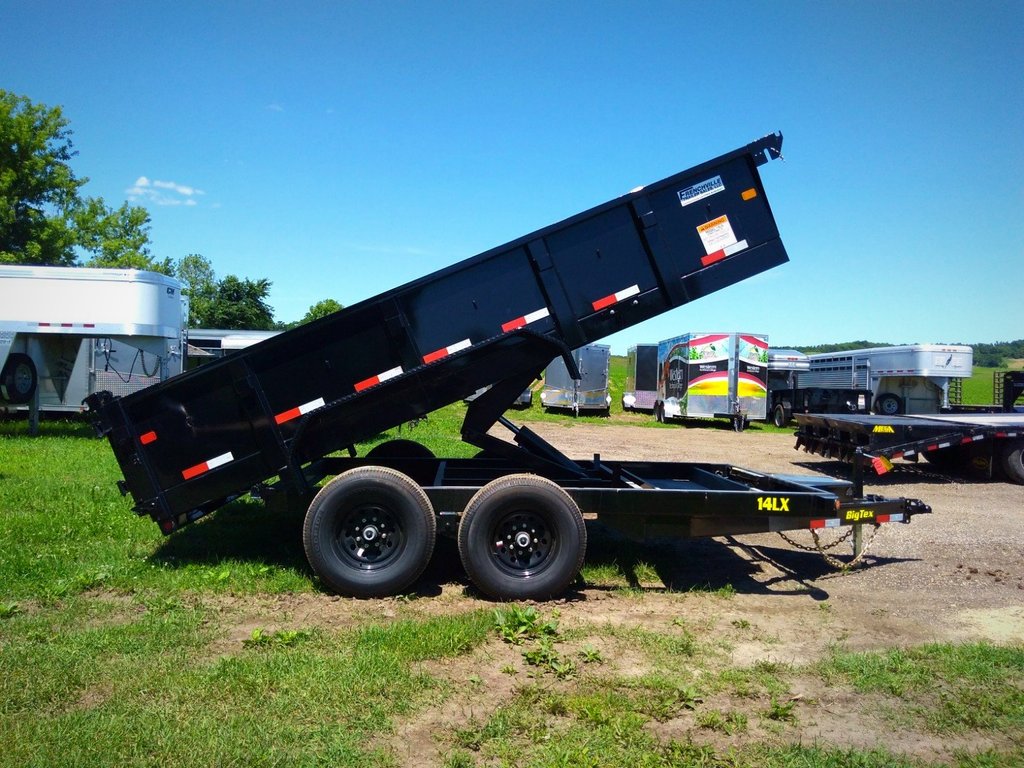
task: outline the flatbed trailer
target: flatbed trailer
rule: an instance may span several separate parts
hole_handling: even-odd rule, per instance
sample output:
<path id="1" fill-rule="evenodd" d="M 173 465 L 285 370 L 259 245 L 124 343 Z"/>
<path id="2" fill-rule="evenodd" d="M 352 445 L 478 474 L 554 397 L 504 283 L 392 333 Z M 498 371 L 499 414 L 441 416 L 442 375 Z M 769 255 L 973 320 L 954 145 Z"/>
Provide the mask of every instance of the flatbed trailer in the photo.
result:
<path id="1" fill-rule="evenodd" d="M 291 507 L 306 508 L 302 539 L 312 569 L 329 590 L 362 598 L 402 592 L 421 574 L 433 552 L 437 532 L 455 534 L 466 573 L 484 593 L 500 599 L 543 599 L 563 592 L 577 575 L 586 549 L 584 511 L 635 535 L 702 535 L 902 521 L 929 508 L 914 500 L 861 497 L 854 486 L 820 478 L 775 477 L 728 466 L 572 460 L 531 432 L 504 419 L 505 409 L 559 355 L 578 378 L 571 350 L 787 261 L 757 168 L 781 153 L 781 134 L 775 134 L 524 237 L 190 371 L 151 389 L 121 398 L 99 393 L 87 401 L 95 426 L 110 442 L 138 515 L 150 515 L 167 535 L 246 493 Z M 481 450 L 476 459 L 439 458 L 409 440 L 391 440 L 358 457 L 357 443 L 484 389 L 467 407 L 461 439 Z M 499 423 L 513 432 L 511 441 L 489 433 Z"/>
<path id="2" fill-rule="evenodd" d="M 893 470 L 893 461 L 904 460 L 915 462 L 922 457 L 937 470 L 980 473 L 990 478 L 1003 477 L 1014 483 L 1024 484 L 1024 413 L 976 413 L 890 416 L 845 414 L 794 414 L 798 425 L 795 448 L 868 466 L 880 475 Z"/>

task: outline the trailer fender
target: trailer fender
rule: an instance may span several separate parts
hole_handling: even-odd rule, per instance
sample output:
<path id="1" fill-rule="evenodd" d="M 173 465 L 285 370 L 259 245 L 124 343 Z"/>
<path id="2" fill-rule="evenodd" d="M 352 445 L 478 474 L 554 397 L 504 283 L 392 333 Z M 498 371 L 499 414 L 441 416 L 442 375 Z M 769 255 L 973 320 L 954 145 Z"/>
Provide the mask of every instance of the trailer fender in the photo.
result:
<path id="1" fill-rule="evenodd" d="M 350 470 L 334 478 L 321 489 L 308 508 L 303 527 L 303 543 L 310 565 L 323 584 L 334 593 L 360 598 L 383 597 L 398 593 L 410 586 L 422 573 L 431 557 L 436 539 L 436 520 L 431 503 L 422 488 L 407 476 L 390 468 L 375 466 L 365 466 Z"/>
<path id="2" fill-rule="evenodd" d="M 583 562 L 586 546 L 586 529 L 579 507 L 565 491 L 549 480 L 528 473 L 503 476 L 484 486 L 472 497 L 463 514 L 458 531 L 459 554 L 468 576 L 483 593 L 500 600 L 548 599 L 564 592 L 576 577 Z"/>

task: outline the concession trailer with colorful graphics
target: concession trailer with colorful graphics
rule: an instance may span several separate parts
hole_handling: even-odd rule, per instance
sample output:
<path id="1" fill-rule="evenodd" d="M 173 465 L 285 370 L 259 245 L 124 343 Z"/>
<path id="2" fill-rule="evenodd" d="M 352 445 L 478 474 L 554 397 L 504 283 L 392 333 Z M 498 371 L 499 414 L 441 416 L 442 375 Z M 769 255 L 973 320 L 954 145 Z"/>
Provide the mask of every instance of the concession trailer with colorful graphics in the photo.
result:
<path id="1" fill-rule="evenodd" d="M 27 266 L 0 266 L 0 410 L 28 411 L 33 432 L 40 412 L 80 413 L 85 396 L 98 391 L 112 391 L 121 396 L 148 387 L 183 371 L 187 301 L 182 298 L 179 281 L 162 274 L 140 270 Z"/>
<path id="2" fill-rule="evenodd" d="M 729 418 L 738 432 L 752 419 L 765 420 L 767 412 L 768 340 L 764 334 L 738 333 L 701 333 L 686 334 L 662 341 L 658 346 L 658 396 L 655 403 L 655 416 L 660 421 L 679 418 Z"/>
<path id="3" fill-rule="evenodd" d="M 164 383 L 124 397 L 100 394 L 88 398 L 94 422 L 114 450 L 136 513 L 151 516 L 168 535 L 247 493 L 282 508 L 306 510 L 301 534 L 310 566 L 328 590 L 363 597 L 393 594 L 409 588 L 432 557 L 437 533 L 455 536 L 466 574 L 483 593 L 501 599 L 544 599 L 565 591 L 577 576 L 586 548 L 585 512 L 635 538 L 681 535 L 701 536 L 898 521 L 929 509 L 919 501 L 860 496 L 854 484 L 829 478 L 768 475 L 727 465 L 609 461 L 597 456 L 575 461 L 503 415 L 510 403 L 559 355 L 573 370 L 572 350 L 787 261 L 757 167 L 780 155 L 782 136 L 775 134 L 508 243 L 187 372 Z M 359 456 L 359 443 L 491 385 L 467 406 L 460 437 L 480 451 L 475 458 L 438 457 L 416 442 L 392 439 Z M 499 423 L 512 435 L 509 441 L 490 432 Z"/>

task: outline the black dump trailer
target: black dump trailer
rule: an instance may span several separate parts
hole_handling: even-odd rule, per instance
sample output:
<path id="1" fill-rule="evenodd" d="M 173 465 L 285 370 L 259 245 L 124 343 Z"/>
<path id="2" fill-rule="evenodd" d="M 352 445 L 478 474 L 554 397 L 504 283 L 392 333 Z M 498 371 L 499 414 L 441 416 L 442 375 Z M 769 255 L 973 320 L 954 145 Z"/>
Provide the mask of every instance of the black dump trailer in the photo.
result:
<path id="1" fill-rule="evenodd" d="M 850 484 L 829 479 L 770 476 L 722 465 L 571 460 L 527 429 L 508 423 L 503 412 L 556 356 L 573 369 L 572 350 L 787 261 L 757 167 L 780 155 L 782 135 L 774 134 L 688 170 L 137 393 L 119 398 L 101 392 L 87 400 L 93 422 L 113 448 L 137 514 L 151 516 L 167 535 L 246 493 L 305 509 L 304 544 L 310 564 L 327 589 L 361 598 L 402 592 L 424 571 L 439 532 L 455 536 L 468 577 L 485 593 L 500 599 L 542 599 L 562 593 L 578 574 L 587 544 L 583 511 L 639 539 L 669 534 L 701 536 L 901 520 L 929 509 L 916 500 L 860 498 Z M 355 445 L 382 432 L 484 389 L 468 406 L 461 437 L 481 450 L 473 460 L 436 457 L 419 444 L 397 439 L 358 457 Z M 499 421 L 513 433 L 510 441 L 488 433 Z"/>

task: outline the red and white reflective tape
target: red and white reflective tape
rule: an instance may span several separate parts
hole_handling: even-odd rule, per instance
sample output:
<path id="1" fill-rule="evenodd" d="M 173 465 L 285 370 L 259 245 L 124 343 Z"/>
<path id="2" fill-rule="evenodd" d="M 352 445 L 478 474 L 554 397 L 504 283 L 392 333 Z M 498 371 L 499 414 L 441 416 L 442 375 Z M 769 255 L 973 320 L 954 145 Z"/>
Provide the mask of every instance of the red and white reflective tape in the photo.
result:
<path id="1" fill-rule="evenodd" d="M 871 519 L 863 521 L 878 524 L 896 522 L 904 522 L 906 518 L 905 513 L 893 513 L 891 514 L 880 514 Z M 841 527 L 842 521 L 837 518 L 826 519 L 810 520 L 810 529 L 834 528 Z"/>
<path id="2" fill-rule="evenodd" d="M 471 340 L 467 338 L 454 344 L 448 346 L 425 355 L 423 358 L 424 363 L 428 364 L 444 358 L 448 356 L 471 346 Z"/>
<path id="3" fill-rule="evenodd" d="M 293 408 L 280 413 L 275 416 L 275 423 L 279 425 L 295 419 L 309 412 L 325 405 L 325 401 L 322 397 Z"/>
<path id="4" fill-rule="evenodd" d="M 1019 434 L 1016 432 L 996 432 L 995 435 L 996 438 L 1012 438 L 1017 436 Z"/>
<path id="5" fill-rule="evenodd" d="M 905 518 L 904 513 L 893 513 L 895 514 L 881 515 L 877 515 L 874 522 L 878 523 L 903 522 Z"/>
<path id="6" fill-rule="evenodd" d="M 626 299 L 639 294 L 640 290 L 639 286 L 635 284 L 627 288 L 592 302 L 593 309 L 596 311 L 609 307 Z"/>
<path id="7" fill-rule="evenodd" d="M 400 375 L 404 372 L 402 366 L 398 366 L 366 379 L 355 384 L 354 388 L 356 392 L 361 392 L 369 388 L 396 377 Z"/>
<path id="8" fill-rule="evenodd" d="M 518 329 L 549 316 L 549 311 L 547 307 L 542 308 L 534 311 L 502 324 L 501 328 L 503 332 L 510 332 Z"/>
<path id="9" fill-rule="evenodd" d="M 749 246 L 745 239 L 737 242 L 724 248 L 709 254 L 701 258 L 702 265 L 706 267 L 729 256 L 744 250 Z"/>
<path id="10" fill-rule="evenodd" d="M 984 435 L 978 434 L 980 435 L 976 435 L 965 437 L 961 440 L 961 444 L 967 444 L 984 439 Z"/>
<path id="11" fill-rule="evenodd" d="M 810 529 L 832 528 L 841 526 L 841 520 L 837 518 L 828 519 L 811 520 L 810 525 Z"/>
<path id="12" fill-rule="evenodd" d="M 48 327 L 71 328 L 75 327 L 88 328 L 94 328 L 96 327 L 94 323 L 81 323 L 77 324 L 73 323 L 61 323 L 39 322 L 35 325 L 39 327 Z"/>
<path id="13" fill-rule="evenodd" d="M 139 442 L 143 445 L 148 445 L 157 440 L 157 433 L 154 431 L 149 431 L 139 436 Z"/>
<path id="14" fill-rule="evenodd" d="M 182 471 L 183 479 L 189 480 L 215 468 L 222 466 L 233 461 L 233 454 L 228 452 L 196 465 Z"/>

